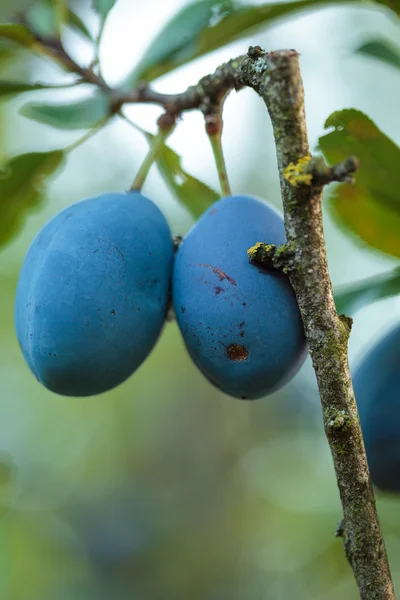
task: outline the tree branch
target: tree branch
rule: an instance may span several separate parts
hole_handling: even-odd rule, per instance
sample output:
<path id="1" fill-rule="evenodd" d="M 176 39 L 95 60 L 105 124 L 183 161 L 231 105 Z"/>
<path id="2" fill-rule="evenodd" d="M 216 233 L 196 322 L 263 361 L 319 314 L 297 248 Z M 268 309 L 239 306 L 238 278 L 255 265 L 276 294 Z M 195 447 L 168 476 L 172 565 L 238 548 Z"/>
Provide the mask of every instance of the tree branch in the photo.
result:
<path id="1" fill-rule="evenodd" d="M 319 156 L 314 157 L 309 156 L 300 158 L 296 163 L 291 163 L 285 168 L 284 175 L 288 182 L 293 186 L 304 185 L 322 186 L 334 182 L 341 182 L 354 183 L 354 179 L 353 175 L 359 167 L 359 160 L 355 157 L 350 157 L 343 161 L 332 167 L 327 166 L 323 158 Z"/>
<path id="2" fill-rule="evenodd" d="M 310 159 L 306 127 L 303 89 L 297 53 L 292 50 L 259 54 L 266 66 L 256 83 L 252 77 L 249 81 L 263 99 L 271 117 L 275 138 L 287 237 L 285 248 L 290 250 L 288 274 L 296 294 L 304 325 L 310 353 L 317 378 L 322 405 L 324 426 L 333 458 L 343 510 L 344 545 L 346 554 L 355 576 L 362 600 L 391 600 L 395 598 L 386 552 L 378 518 L 375 503 L 349 370 L 347 348 L 351 323 L 348 319 L 337 317 L 328 269 L 323 230 L 321 201 L 323 188 L 310 182 L 290 183 L 287 170 L 290 164 L 298 164 L 300 159 Z M 342 165 L 331 171 L 329 180 L 346 178 L 356 165 L 351 159 L 346 165 Z"/>
<path id="3" fill-rule="evenodd" d="M 176 118 L 183 111 L 198 109 L 207 117 L 211 106 L 218 106 L 232 89 L 239 90 L 246 86 L 252 87 L 263 99 L 268 109 L 274 130 L 281 187 L 287 240 L 286 244 L 278 248 L 259 243 L 249 250 L 249 258 L 281 269 L 288 274 L 296 294 L 318 383 L 322 406 L 325 431 L 332 453 L 344 516 L 339 530 L 344 539 L 345 552 L 352 568 L 363 600 L 393 600 L 395 596 L 375 503 L 348 365 L 347 347 L 351 326 L 351 320 L 336 313 L 328 269 L 323 231 L 321 201 L 323 185 L 332 181 L 351 181 L 358 162 L 352 157 L 335 167 L 327 167 L 321 157 L 312 158 L 309 151 L 304 110 L 304 96 L 297 52 L 292 50 L 266 53 L 258 46 L 250 47 L 248 53 L 222 65 L 212 74 L 202 78 L 197 84 L 178 94 L 160 94 L 144 83 L 131 91 L 111 89 L 105 81 L 90 68 L 81 67 L 67 54 L 60 41 L 36 37 L 39 47 L 49 56 L 87 82 L 97 86 L 110 96 L 110 114 L 117 113 L 125 103 L 154 103 L 164 107 L 166 118 Z"/>

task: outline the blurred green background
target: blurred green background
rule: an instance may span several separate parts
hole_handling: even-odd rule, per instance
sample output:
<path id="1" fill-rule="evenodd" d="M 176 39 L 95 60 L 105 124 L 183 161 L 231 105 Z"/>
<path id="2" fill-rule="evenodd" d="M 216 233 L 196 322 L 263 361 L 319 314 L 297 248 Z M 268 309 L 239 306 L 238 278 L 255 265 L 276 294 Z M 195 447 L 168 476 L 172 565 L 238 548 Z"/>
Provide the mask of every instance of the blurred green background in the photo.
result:
<path id="1" fill-rule="evenodd" d="M 50 185 L 40 211 L 29 217 L 20 235 L 1 251 L 0 265 L 0 597 L 5 600 L 103 600 L 187 598 L 210 600 L 246 599 L 349 600 L 359 596 L 340 541 L 334 535 L 341 510 L 330 454 L 324 437 L 315 377 L 309 362 L 283 391 L 251 404 L 224 396 L 208 383 L 190 361 L 175 323 L 167 324 L 156 349 L 133 377 L 114 391 L 94 398 L 62 398 L 47 391 L 33 378 L 19 350 L 13 328 L 13 301 L 20 265 L 35 234 L 50 217 L 69 204 L 101 192 L 128 189 L 147 148 L 145 140 L 123 121 L 112 124 L 70 155 L 64 170 Z M 400 29 L 387 13 L 348 6 L 306 13 L 215 52 L 156 81 L 158 91 L 181 91 L 224 61 L 246 51 L 250 44 L 272 49 L 291 47 L 300 51 L 311 148 L 315 147 L 329 113 L 352 106 L 364 111 L 396 142 L 400 143 L 400 76 L 393 68 L 353 53 L 355 47 L 373 35 L 395 40 Z M 280 207 L 279 185 L 269 116 L 260 100 L 250 89 L 231 95 L 226 103 L 223 141 L 233 190 L 260 196 Z M 113 85 L 124 78 L 158 30 L 184 2 L 176 0 L 120 0 L 107 21 L 101 53 L 104 75 Z M 23 97 L 0 104 L 0 142 L 2 159 L 21 152 L 65 147 L 79 137 L 78 132 L 63 132 L 29 121 L 17 113 Z M 339 230 L 327 212 L 325 221 L 330 270 L 334 285 L 374 275 L 395 266 L 397 261 L 360 245 Z M 169 143 L 182 156 L 185 169 L 217 189 L 217 176 L 200 114 L 188 113 Z M 350 342 L 350 356 L 352 368 L 380 333 L 399 321 L 400 297 L 384 300 L 357 313 Z M 178 205 L 154 167 L 143 190 L 165 213 L 174 234 L 184 235 L 194 222 L 184 208 Z M 378 494 L 378 505 L 396 587 L 400 588 L 400 500 Z M 11 63 L 1 62 L 1 76 L 57 81 L 61 73 L 49 62 L 23 52 Z M 135 105 L 126 111 L 137 123 L 154 132 L 159 108 Z M 78 35 L 69 33 L 65 40 L 68 50 L 82 63 L 90 61 L 90 49 Z M 85 1 L 73 5 L 94 31 L 96 22 Z M 66 100 L 78 92 L 61 90 L 51 96 Z M 36 92 L 41 100 L 50 92 Z"/>

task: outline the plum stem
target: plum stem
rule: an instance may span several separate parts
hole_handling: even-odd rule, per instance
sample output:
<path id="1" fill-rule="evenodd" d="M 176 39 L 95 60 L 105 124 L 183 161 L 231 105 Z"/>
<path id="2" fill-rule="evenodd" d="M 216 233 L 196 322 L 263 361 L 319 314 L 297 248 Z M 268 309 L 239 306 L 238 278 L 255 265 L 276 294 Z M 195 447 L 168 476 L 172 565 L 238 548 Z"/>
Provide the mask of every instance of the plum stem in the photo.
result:
<path id="1" fill-rule="evenodd" d="M 97 35 L 95 41 L 94 52 L 94 56 L 92 61 L 89 67 L 89 69 L 93 71 L 97 66 L 98 75 L 102 78 L 102 72 L 100 60 L 100 50 L 104 32 L 107 19 L 103 17 L 101 19 Z"/>
<path id="2" fill-rule="evenodd" d="M 146 156 L 138 171 L 130 189 L 132 191 L 141 190 L 152 166 L 157 159 L 168 137 L 172 132 L 175 126 L 174 124 L 170 126 L 163 127 L 159 121 L 159 129 L 157 135 L 152 139 L 149 151 Z"/>
<path id="3" fill-rule="evenodd" d="M 209 139 L 212 149 L 215 163 L 217 170 L 220 186 L 223 196 L 228 196 L 232 195 L 227 172 L 222 143 L 223 121 L 222 114 L 224 101 L 227 93 L 224 89 L 212 96 L 205 96 L 202 103 L 199 107 L 204 116 L 206 133 Z"/>
<path id="4" fill-rule="evenodd" d="M 102 130 L 106 126 L 110 119 L 111 118 L 107 116 L 107 117 L 101 120 L 96 126 L 89 130 L 81 137 L 77 140 L 72 143 L 64 149 L 65 153 L 69 153 L 73 151 L 82 145 L 91 138 Z"/>
<path id="5" fill-rule="evenodd" d="M 222 144 L 222 131 L 220 130 L 214 133 L 209 133 L 208 135 L 211 145 L 216 166 L 221 190 L 224 196 L 228 196 L 232 195 L 231 189 L 228 177 L 225 161 Z"/>

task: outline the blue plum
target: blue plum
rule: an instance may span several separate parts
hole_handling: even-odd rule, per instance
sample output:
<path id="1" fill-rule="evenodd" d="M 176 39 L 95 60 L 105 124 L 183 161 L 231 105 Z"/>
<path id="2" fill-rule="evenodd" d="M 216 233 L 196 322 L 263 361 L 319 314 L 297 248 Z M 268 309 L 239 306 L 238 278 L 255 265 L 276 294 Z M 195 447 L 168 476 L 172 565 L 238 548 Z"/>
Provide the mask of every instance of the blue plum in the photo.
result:
<path id="1" fill-rule="evenodd" d="M 40 232 L 32 243 L 22 267 L 17 288 L 15 308 L 15 322 L 18 341 L 29 367 L 40 382 L 51 391 L 65 396 L 87 396 L 102 393 L 122 383 L 139 367 L 155 345 L 164 324 L 168 301 L 173 259 L 173 242 L 168 224 L 157 206 L 138 192 L 107 194 L 84 200 L 67 208 L 53 218 Z"/>
<path id="2" fill-rule="evenodd" d="M 208 209 L 190 231 L 177 252 L 173 274 L 173 303 L 177 321 L 190 356 L 201 371 L 211 382 L 227 394 L 245 399 L 255 399 L 272 393 L 288 382 L 296 373 L 305 360 L 307 349 L 302 321 L 295 295 L 287 276 L 280 272 L 249 263 L 247 249 L 259 241 L 279 245 L 286 241 L 282 217 L 274 209 L 257 199 L 249 196 L 232 196 L 218 201 Z"/>
<path id="3" fill-rule="evenodd" d="M 400 324 L 381 338 L 362 360 L 355 371 L 353 382 L 354 388 L 372 481 L 381 490 L 399 493 L 400 489 Z"/>

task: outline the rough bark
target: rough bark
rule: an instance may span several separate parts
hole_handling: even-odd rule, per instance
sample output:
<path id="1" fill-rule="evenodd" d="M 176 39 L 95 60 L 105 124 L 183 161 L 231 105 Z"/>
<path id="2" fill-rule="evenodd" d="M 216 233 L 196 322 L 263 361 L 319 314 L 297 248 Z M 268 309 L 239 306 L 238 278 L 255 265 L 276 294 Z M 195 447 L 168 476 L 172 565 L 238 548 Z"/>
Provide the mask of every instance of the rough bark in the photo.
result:
<path id="1" fill-rule="evenodd" d="M 278 51 L 263 55 L 265 70 L 257 83 L 253 85 L 265 102 L 271 118 L 275 138 L 287 237 L 287 259 L 284 263 L 297 297 L 304 325 L 310 353 L 316 374 L 322 406 L 325 431 L 332 453 L 344 516 L 343 523 L 345 552 L 352 568 L 363 600 L 389 600 L 395 597 L 384 543 L 377 514 L 348 363 L 347 345 L 352 322 L 343 316 L 339 317 L 336 312 L 328 269 L 322 221 L 322 188 L 314 185 L 288 183 L 289 166 L 309 157 L 304 105 L 304 95 L 298 57 L 296 51 Z"/>

